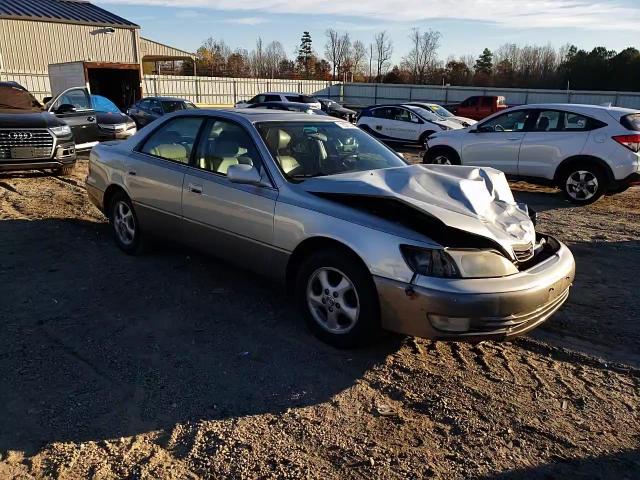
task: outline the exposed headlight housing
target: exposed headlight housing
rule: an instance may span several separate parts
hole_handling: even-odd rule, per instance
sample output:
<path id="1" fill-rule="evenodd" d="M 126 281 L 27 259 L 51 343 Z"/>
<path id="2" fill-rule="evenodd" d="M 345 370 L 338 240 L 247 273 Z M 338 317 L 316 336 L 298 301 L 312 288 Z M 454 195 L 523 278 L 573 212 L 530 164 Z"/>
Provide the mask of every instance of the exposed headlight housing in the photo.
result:
<path id="1" fill-rule="evenodd" d="M 448 278 L 460 278 L 460 274 L 453 260 L 444 249 L 427 249 L 403 245 L 401 249 L 402 254 L 408 266 L 416 273 L 420 275 Z"/>
<path id="2" fill-rule="evenodd" d="M 63 126 L 51 127 L 50 129 L 52 133 L 56 136 L 61 137 L 63 137 L 71 135 L 71 128 L 67 125 L 61 125 Z"/>
<path id="3" fill-rule="evenodd" d="M 427 249 L 404 245 L 400 247 L 404 258 L 411 270 L 420 275 L 443 278 L 489 278 L 506 276 L 518 273 L 517 267 L 508 259 L 495 250 L 466 249 Z"/>

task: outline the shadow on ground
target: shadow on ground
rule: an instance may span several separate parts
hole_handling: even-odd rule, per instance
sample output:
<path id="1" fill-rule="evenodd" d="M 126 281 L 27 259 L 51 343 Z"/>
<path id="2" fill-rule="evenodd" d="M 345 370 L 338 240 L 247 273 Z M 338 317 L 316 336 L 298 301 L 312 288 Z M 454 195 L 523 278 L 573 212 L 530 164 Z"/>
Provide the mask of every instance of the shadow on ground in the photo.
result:
<path id="1" fill-rule="evenodd" d="M 0 451 L 21 450 L 30 455 L 49 442 L 66 441 L 80 442 L 134 435 L 156 429 L 170 428 L 180 422 L 282 412 L 288 408 L 322 403 L 353 384 L 356 379 L 399 347 L 393 338 L 377 347 L 356 351 L 338 351 L 312 338 L 281 289 L 251 274 L 183 250 L 163 249 L 138 258 L 121 254 L 112 243 L 105 224 L 66 220 L 19 221 L 0 221 L 0 281 L 4 288 L 0 309 Z"/>
<path id="2" fill-rule="evenodd" d="M 554 462 L 530 468 L 519 469 L 476 478 L 478 480 L 546 480 L 579 479 L 602 480 L 633 480 L 640 477 L 640 451 L 636 450 L 622 452 L 590 458 L 570 459 L 559 458 Z"/>

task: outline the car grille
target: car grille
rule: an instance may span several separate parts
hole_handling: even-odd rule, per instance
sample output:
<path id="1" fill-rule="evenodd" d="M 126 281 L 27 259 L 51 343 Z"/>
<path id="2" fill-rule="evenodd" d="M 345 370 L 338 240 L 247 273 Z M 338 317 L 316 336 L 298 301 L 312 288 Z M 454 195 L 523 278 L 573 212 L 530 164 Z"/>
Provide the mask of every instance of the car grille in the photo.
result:
<path id="1" fill-rule="evenodd" d="M 533 257 L 534 253 L 534 248 L 531 242 L 524 245 L 513 245 L 513 250 L 515 255 L 518 262 L 525 262 Z"/>
<path id="2" fill-rule="evenodd" d="M 24 159 L 47 158 L 51 157 L 54 145 L 54 137 L 46 128 L 40 129 L 0 129 L 0 159 Z"/>

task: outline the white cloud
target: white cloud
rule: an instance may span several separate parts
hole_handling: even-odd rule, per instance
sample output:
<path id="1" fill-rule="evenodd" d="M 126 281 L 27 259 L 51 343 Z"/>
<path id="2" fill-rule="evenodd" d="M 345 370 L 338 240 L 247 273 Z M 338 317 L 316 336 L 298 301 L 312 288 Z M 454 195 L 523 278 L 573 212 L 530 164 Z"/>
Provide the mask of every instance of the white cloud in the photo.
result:
<path id="1" fill-rule="evenodd" d="M 224 20 L 224 23 L 238 24 L 243 25 L 256 25 L 268 22 L 265 18 L 255 17 L 241 17 L 239 18 L 231 18 Z"/>
<path id="2" fill-rule="evenodd" d="M 640 22 L 640 6 L 626 6 L 619 0 L 602 0 L 591 2 L 584 0 L 539 0 L 535 1 L 513 0 L 302 0 L 221 0 L 214 2 L 207 0 L 102 0 L 109 3 L 183 7 L 191 8 L 196 7 L 230 11 L 249 11 L 276 14 L 323 14 L 365 18 L 379 20 L 417 23 L 424 23 L 431 19 L 454 19 L 487 22 L 510 28 L 575 28 L 600 30 L 637 29 Z M 566 40 L 572 40 L 569 31 Z M 482 35 L 481 25 L 477 34 Z"/>

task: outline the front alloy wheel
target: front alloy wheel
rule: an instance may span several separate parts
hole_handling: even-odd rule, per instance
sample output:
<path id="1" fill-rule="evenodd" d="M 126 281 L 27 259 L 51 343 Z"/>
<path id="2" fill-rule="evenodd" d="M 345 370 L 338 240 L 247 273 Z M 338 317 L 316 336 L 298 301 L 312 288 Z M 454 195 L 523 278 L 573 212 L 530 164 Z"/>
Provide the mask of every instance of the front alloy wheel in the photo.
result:
<path id="1" fill-rule="evenodd" d="M 371 342 L 380 332 L 380 309 L 378 295 L 372 275 L 362 261 L 351 252 L 339 247 L 329 247 L 313 253 L 303 260 L 298 269 L 295 279 L 295 292 L 296 302 L 305 319 L 308 326 L 314 334 L 324 341 L 339 348 L 346 348 L 364 345 Z"/>
<path id="2" fill-rule="evenodd" d="M 314 320 L 324 329 L 333 334 L 347 333 L 356 325 L 360 311 L 358 295 L 353 282 L 342 272 L 333 268 L 322 267 L 315 271 L 309 279 L 307 287 L 307 305 Z"/>

